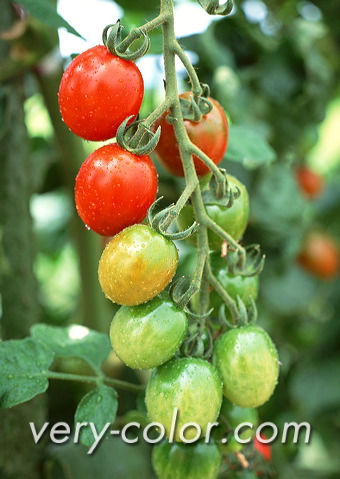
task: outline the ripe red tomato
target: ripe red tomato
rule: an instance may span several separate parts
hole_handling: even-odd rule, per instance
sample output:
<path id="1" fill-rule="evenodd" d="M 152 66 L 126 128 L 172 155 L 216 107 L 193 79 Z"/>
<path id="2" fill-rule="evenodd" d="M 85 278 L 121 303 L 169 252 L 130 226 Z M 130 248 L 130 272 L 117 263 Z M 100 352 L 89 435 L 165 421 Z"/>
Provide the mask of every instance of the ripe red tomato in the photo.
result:
<path id="1" fill-rule="evenodd" d="M 340 260 L 340 254 L 337 246 L 333 239 L 323 232 L 312 232 L 306 237 L 300 253 L 298 257 L 298 261 L 303 268 L 322 279 L 330 279 L 336 276 L 339 270 Z"/>
<path id="2" fill-rule="evenodd" d="M 263 443 L 258 440 L 256 436 L 255 435 L 254 442 L 254 447 L 263 457 L 267 462 L 271 461 L 272 457 L 272 451 L 271 447 L 269 443 Z M 260 437 L 263 439 L 267 439 L 265 435 L 260 433 Z"/>
<path id="3" fill-rule="evenodd" d="M 117 144 L 108 144 L 94 151 L 83 163 L 76 178 L 75 193 L 75 200 L 78 213 L 87 226 L 99 234 L 106 236 L 113 236 L 126 227 L 142 221 L 145 217 L 148 209 L 155 200 L 158 186 L 157 171 L 149 156 L 137 156 L 123 149 Z"/>
<path id="4" fill-rule="evenodd" d="M 187 132 L 191 141 L 199 148 L 217 165 L 221 162 L 227 147 L 228 139 L 228 125 L 226 116 L 222 107 L 216 100 L 209 98 L 213 105 L 212 109 L 208 114 L 204 115 L 200 122 L 195 122 L 187 120 L 184 121 Z M 182 164 L 173 126 L 166 121 L 166 116 L 170 113 L 167 111 L 155 122 L 154 129 L 161 125 L 161 136 L 155 151 L 156 156 L 162 165 L 170 172 L 176 176 L 184 176 Z M 203 162 L 194 156 L 194 161 L 197 174 L 201 176 L 207 174 L 210 170 Z M 193 92 L 185 92 L 179 96 L 188 100 Z"/>
<path id="5" fill-rule="evenodd" d="M 302 166 L 296 169 L 296 175 L 299 186 L 301 190 L 304 195 L 311 199 L 315 198 L 321 194 L 324 188 L 324 181 L 322 177 L 307 167 L 306 166 Z"/>
<path id="6" fill-rule="evenodd" d="M 137 66 L 133 62 L 125 60 L 113 55 L 104 46 L 100 45 L 89 49 L 79 55 L 73 60 L 64 73 L 60 84 L 58 96 L 61 115 L 69 129 L 82 138 L 93 141 L 102 141 L 115 137 L 118 126 L 129 116 L 138 114 L 142 102 L 144 91 L 144 85 L 142 76 Z"/>

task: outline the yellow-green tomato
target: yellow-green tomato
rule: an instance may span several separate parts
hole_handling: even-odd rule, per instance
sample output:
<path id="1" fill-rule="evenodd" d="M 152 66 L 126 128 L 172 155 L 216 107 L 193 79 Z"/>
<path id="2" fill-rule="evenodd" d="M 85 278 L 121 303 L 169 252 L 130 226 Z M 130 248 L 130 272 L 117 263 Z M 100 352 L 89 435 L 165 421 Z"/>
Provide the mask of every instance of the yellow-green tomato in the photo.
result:
<path id="1" fill-rule="evenodd" d="M 236 178 L 230 175 L 227 175 L 228 184 L 234 191 L 236 186 L 240 191 L 240 196 L 235 200 L 233 205 L 229 208 L 227 208 L 218 204 L 206 204 L 205 206 L 208 216 L 219 225 L 222 229 L 236 240 L 241 239 L 246 229 L 249 216 L 249 197 L 246 187 Z M 192 206 L 188 205 L 182 209 L 177 221 L 180 230 L 184 230 L 194 223 L 194 215 Z M 209 241 L 209 245 L 212 250 L 219 251 L 224 240 L 210 229 L 208 232 Z M 196 243 L 196 234 L 189 237 L 189 241 Z"/>
<path id="2" fill-rule="evenodd" d="M 179 348 L 185 338 L 188 326 L 188 320 L 186 314 L 176 306 L 167 293 L 163 292 L 160 295 L 148 302 L 137 306 L 121 306 L 115 315 L 111 324 L 110 333 L 110 338 L 113 349 L 119 358 L 127 365 L 135 369 L 145 369 L 157 367 L 171 358 Z"/>
<path id="3" fill-rule="evenodd" d="M 175 244 L 146 225 L 137 224 L 124 229 L 111 240 L 105 248 L 100 259 L 98 272 L 100 285 L 105 295 L 115 303 L 129 306 L 142 304 L 158 295 L 169 284 L 175 273 L 178 263 L 178 254 Z"/>
<path id="4" fill-rule="evenodd" d="M 221 453 L 215 443 L 207 443 L 200 441 L 193 444 L 171 443 L 166 441 L 154 446 L 152 453 L 152 463 L 158 479 L 215 479 L 217 478 L 221 462 Z"/>
<path id="5" fill-rule="evenodd" d="M 210 362 L 197 358 L 173 359 L 154 370 L 147 386 L 145 402 L 149 416 L 153 422 L 158 422 L 164 426 L 166 437 L 179 442 L 184 442 L 196 439 L 208 433 L 207 429 L 218 417 L 222 401 L 222 382 L 216 369 Z M 195 425 L 188 424 L 195 423 Z"/>
<path id="6" fill-rule="evenodd" d="M 222 376 L 224 393 L 225 397 L 235 404 L 242 407 L 249 408 L 259 407 L 267 401 L 271 396 L 276 386 L 279 372 L 279 360 L 277 351 L 275 346 L 269 335 L 261 328 L 257 326 L 246 326 L 230 330 L 220 336 L 215 345 L 213 356 L 214 363 Z"/>

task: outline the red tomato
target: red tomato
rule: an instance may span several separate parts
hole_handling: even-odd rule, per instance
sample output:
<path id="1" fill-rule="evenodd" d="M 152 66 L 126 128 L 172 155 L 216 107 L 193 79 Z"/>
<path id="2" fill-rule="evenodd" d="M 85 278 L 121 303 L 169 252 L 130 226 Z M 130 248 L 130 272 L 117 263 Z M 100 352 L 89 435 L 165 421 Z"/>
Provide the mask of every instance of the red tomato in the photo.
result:
<path id="1" fill-rule="evenodd" d="M 297 168 L 296 173 L 298 183 L 302 192 L 308 197 L 312 199 L 315 198 L 321 194 L 324 188 L 324 181 L 322 177 L 305 166 L 300 166 L 302 167 Z"/>
<path id="2" fill-rule="evenodd" d="M 76 178 L 75 193 L 76 207 L 79 215 L 88 227 L 98 233 L 105 236 L 113 236 L 126 227 L 142 221 L 145 217 L 148 209 L 155 200 L 158 186 L 157 171 L 149 156 L 137 156 L 123 149 L 117 144 L 108 144 L 94 151 L 83 163 Z"/>
<path id="3" fill-rule="evenodd" d="M 204 115 L 200 122 L 184 121 L 187 132 L 191 141 L 199 148 L 217 165 L 221 162 L 227 147 L 228 139 L 228 125 L 226 116 L 222 107 L 216 100 L 209 98 L 213 105 L 213 109 L 208 114 Z M 161 164 L 170 172 L 176 176 L 184 176 L 184 173 L 178 147 L 175 137 L 173 126 L 166 121 L 166 116 L 170 113 L 167 111 L 155 122 L 154 129 L 161 125 L 161 136 L 156 148 L 155 153 Z M 201 176 L 206 174 L 211 170 L 200 160 L 194 156 L 194 161 L 197 174 Z M 185 92 L 179 96 L 188 100 L 192 94 L 191 92 Z"/>
<path id="4" fill-rule="evenodd" d="M 100 45 L 89 49 L 79 55 L 73 60 L 64 73 L 60 84 L 58 96 L 61 115 L 67 126 L 77 135 L 87 140 L 96 141 L 103 141 L 114 137 L 120 124 L 130 115 L 137 116 L 143 99 L 144 89 L 143 79 L 136 64 L 113 55 L 104 46 Z"/>
<path id="5" fill-rule="evenodd" d="M 258 440 L 256 436 L 255 435 L 254 442 L 254 447 L 263 457 L 267 462 L 271 461 L 272 457 L 272 449 L 269 443 L 263 443 Z M 261 438 L 266 440 L 267 439 L 265 435 L 264 434 L 260 434 Z"/>
<path id="6" fill-rule="evenodd" d="M 301 251 L 298 257 L 298 261 L 302 267 L 311 273 L 323 279 L 329 279 L 335 277 L 339 271 L 340 257 L 339 250 L 333 239 L 323 232 L 311 232 L 306 238 Z"/>

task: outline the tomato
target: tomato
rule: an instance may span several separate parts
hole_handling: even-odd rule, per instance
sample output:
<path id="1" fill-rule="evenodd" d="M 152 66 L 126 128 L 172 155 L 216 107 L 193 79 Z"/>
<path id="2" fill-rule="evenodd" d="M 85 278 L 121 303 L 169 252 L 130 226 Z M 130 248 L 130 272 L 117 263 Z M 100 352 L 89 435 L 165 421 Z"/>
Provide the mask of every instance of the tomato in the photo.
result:
<path id="1" fill-rule="evenodd" d="M 200 441 L 193 444 L 171 443 L 165 441 L 153 447 L 152 454 L 152 463 L 158 479 L 216 479 L 217 477 L 221 462 L 221 454 L 215 443 L 205 443 Z"/>
<path id="2" fill-rule="evenodd" d="M 263 443 L 258 440 L 256 436 L 255 436 L 253 445 L 254 445 L 255 450 L 257 450 L 263 457 L 267 462 L 271 461 L 272 457 L 272 449 L 269 443 Z M 260 433 L 260 437 L 263 439 L 267 439 L 265 435 Z"/>
<path id="3" fill-rule="evenodd" d="M 138 224 L 126 228 L 117 235 L 108 243 L 103 252 L 99 262 L 98 274 L 101 287 L 105 295 L 112 301 L 121 305 L 134 306 L 148 301 L 156 296 L 168 285 L 175 273 L 178 263 L 178 254 L 175 244 L 146 225 Z"/>
<path id="4" fill-rule="evenodd" d="M 206 204 L 205 206 L 208 216 L 220 226 L 225 231 L 236 240 L 240 239 L 245 231 L 247 226 L 249 215 L 249 200 L 248 193 L 245 186 L 237 179 L 231 175 L 227 175 L 228 184 L 234 189 L 236 187 L 240 189 L 241 194 L 235 201 L 231 208 L 227 208 L 217 204 Z M 187 205 L 182 210 L 177 220 L 179 229 L 184 230 L 194 223 L 194 215 L 192 207 L 193 206 Z M 216 251 L 220 251 L 223 241 L 217 234 L 209 230 L 209 242 L 210 248 Z M 192 242 L 196 242 L 196 235 L 193 235 L 188 239 Z"/>
<path id="5" fill-rule="evenodd" d="M 222 400 L 222 383 L 216 368 L 210 363 L 202 359 L 196 358 L 181 358 L 172 360 L 154 370 L 147 386 L 145 400 L 148 413 L 152 421 L 161 423 L 165 429 L 167 438 L 171 432 L 171 425 L 175 408 L 178 408 L 177 426 L 174 435 L 174 441 L 185 442 L 181 437 L 181 431 L 185 440 L 190 440 L 206 434 L 208 424 L 216 420 L 220 411 Z M 197 429 L 193 427 L 184 427 L 187 423 L 196 423 L 201 429 L 201 434 L 197 434 Z"/>
<path id="6" fill-rule="evenodd" d="M 195 122 L 188 120 L 184 120 L 186 130 L 191 141 L 199 148 L 217 165 L 221 162 L 226 151 L 228 140 L 228 124 L 226 116 L 222 107 L 216 100 L 209 98 L 213 106 L 212 110 L 207 114 L 203 116 L 200 122 Z M 159 161 L 168 171 L 176 176 L 184 176 L 184 173 L 178 146 L 175 136 L 173 126 L 166 121 L 166 117 L 171 113 L 167 110 L 154 124 L 154 129 L 161 125 L 161 137 L 154 152 Z M 196 171 L 198 175 L 205 175 L 211 171 L 201 160 L 194 156 L 194 160 Z M 193 92 L 184 92 L 179 96 L 185 99 L 189 99 Z"/>
<path id="7" fill-rule="evenodd" d="M 298 262 L 304 269 L 318 277 L 324 279 L 332 279 L 338 274 L 340 262 L 340 256 L 339 249 L 333 239 L 323 232 L 310 232 L 305 239 L 300 253 L 298 257 Z"/>
<path id="8" fill-rule="evenodd" d="M 118 357 L 127 365 L 135 369 L 144 369 L 153 368 L 162 364 L 171 358 L 181 345 L 186 335 L 188 326 L 188 320 L 185 313 L 175 305 L 167 293 L 163 292 L 157 297 L 146 303 L 136 306 L 122 306 L 115 315 L 111 324 L 110 333 L 111 344 Z"/>
<path id="9" fill-rule="evenodd" d="M 308 198 L 313 199 L 317 197 L 321 194 L 324 189 L 324 181 L 322 177 L 313 171 L 309 168 L 305 166 L 302 166 L 296 169 L 296 175 L 299 186 L 303 194 Z"/>
<path id="10" fill-rule="evenodd" d="M 238 437 L 243 440 L 245 440 L 253 438 L 255 434 L 259 419 L 257 409 L 251 408 L 244 408 L 231 403 L 228 399 L 224 399 L 222 404 L 218 428 L 214 430 L 213 435 L 216 441 L 218 440 L 220 449 L 222 453 L 238 452 L 248 445 L 248 443 L 243 443 L 239 442 L 237 437 L 232 433 L 239 425 L 247 422 L 252 424 L 253 428 L 246 426 L 241 428 L 238 432 Z M 227 426 L 225 423 L 226 420 Z"/>
<path id="11" fill-rule="evenodd" d="M 108 144 L 94 151 L 83 163 L 76 178 L 75 191 L 75 200 L 78 213 L 87 227 L 104 236 L 113 236 L 126 227 L 140 222 L 144 219 L 151 204 L 155 201 L 158 185 L 157 171 L 149 156 L 137 156 L 123 149 L 117 144 Z"/>
<path id="12" fill-rule="evenodd" d="M 268 334 L 261 328 L 257 326 L 245 326 L 239 328 L 233 329 L 226 332 L 219 337 L 215 345 L 213 356 L 213 360 L 221 375 L 223 383 L 225 397 L 235 404 L 242 407 L 249 408 L 258 407 L 266 402 L 272 394 L 277 384 L 279 368 L 278 354 L 275 346 Z"/>
<path id="13" fill-rule="evenodd" d="M 136 116 L 140 109 L 144 92 L 143 78 L 137 66 L 133 62 L 125 60 L 113 55 L 104 46 L 100 45 L 89 49 L 77 56 L 71 63 L 65 71 L 60 84 L 58 96 L 60 112 L 65 123 L 72 132 L 84 139 L 94 141 L 103 141 L 115 137 L 118 126 L 130 115 Z"/>

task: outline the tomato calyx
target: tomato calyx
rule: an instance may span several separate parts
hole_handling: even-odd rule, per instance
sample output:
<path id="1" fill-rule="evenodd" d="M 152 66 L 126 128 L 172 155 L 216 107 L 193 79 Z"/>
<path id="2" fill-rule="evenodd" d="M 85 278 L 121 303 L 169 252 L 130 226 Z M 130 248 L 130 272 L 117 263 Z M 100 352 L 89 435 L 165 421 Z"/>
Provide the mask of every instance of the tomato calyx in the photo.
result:
<path id="1" fill-rule="evenodd" d="M 123 59 L 131 61 L 134 61 L 143 56 L 147 53 L 150 47 L 150 39 L 144 30 L 136 28 L 131 31 L 128 38 L 122 41 L 121 33 L 124 28 L 119 19 L 115 24 L 110 24 L 105 27 L 102 35 L 103 43 L 110 53 Z M 141 39 L 142 41 L 138 48 L 132 52 L 127 50 L 136 39 Z"/>
<path id="2" fill-rule="evenodd" d="M 149 155 L 157 146 L 161 133 L 161 128 L 159 126 L 155 132 L 151 131 L 143 122 L 143 120 L 138 120 L 129 124 L 129 122 L 134 117 L 130 116 L 122 122 L 117 131 L 116 138 L 118 144 L 124 149 L 136 155 Z"/>
<path id="3" fill-rule="evenodd" d="M 225 4 L 219 5 L 219 1 L 215 0 L 198 0 L 198 2 L 205 11 L 210 15 L 218 15 L 225 16 L 231 13 L 231 12 L 233 8 L 233 1 L 231 0 L 227 0 Z"/>

